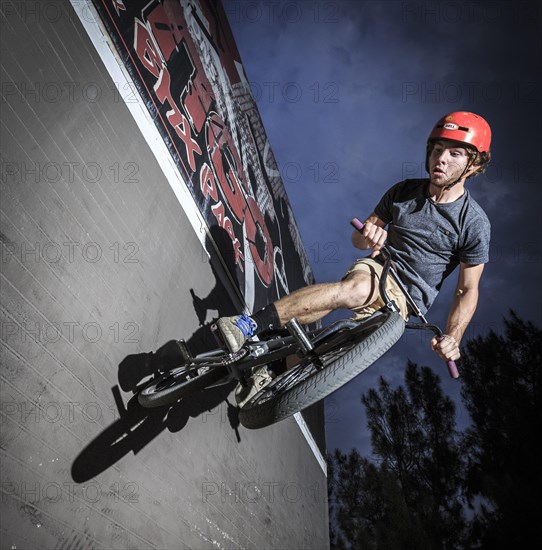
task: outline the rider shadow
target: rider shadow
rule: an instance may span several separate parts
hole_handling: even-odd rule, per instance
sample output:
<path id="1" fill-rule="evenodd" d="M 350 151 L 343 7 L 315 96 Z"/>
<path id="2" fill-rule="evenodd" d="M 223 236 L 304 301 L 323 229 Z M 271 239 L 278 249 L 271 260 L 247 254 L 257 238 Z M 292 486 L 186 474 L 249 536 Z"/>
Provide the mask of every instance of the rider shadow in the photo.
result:
<path id="1" fill-rule="evenodd" d="M 186 399 L 182 399 L 171 405 L 149 409 L 142 407 L 137 401 L 137 393 L 145 384 L 142 380 L 157 372 L 159 367 L 179 365 L 180 353 L 175 340 L 169 340 L 154 352 L 129 355 L 119 365 L 118 379 L 120 384 L 111 388 L 118 412 L 118 419 L 101 433 L 79 453 L 72 464 L 71 475 L 75 482 L 82 483 L 100 474 L 130 452 L 136 454 L 163 431 L 178 432 L 186 426 L 190 417 L 195 418 L 225 402 L 228 408 L 227 414 L 231 427 L 240 443 L 238 409 L 226 399 L 235 385 L 235 381 L 200 391 Z M 208 311 L 217 311 L 218 317 L 236 314 L 237 309 L 228 296 L 228 291 L 224 285 L 224 269 L 212 242 L 208 237 L 205 248 L 211 253 L 210 265 L 215 279 L 215 286 L 205 298 L 198 297 L 191 288 L 192 303 L 201 326 L 185 341 L 193 355 L 218 347 L 211 328 L 216 319 L 207 320 Z M 214 227 L 209 231 L 217 249 L 222 251 L 222 261 L 225 261 L 231 278 L 235 274 L 233 249 L 230 237 L 222 228 Z M 118 386 L 124 391 L 134 393 L 125 406 Z"/>

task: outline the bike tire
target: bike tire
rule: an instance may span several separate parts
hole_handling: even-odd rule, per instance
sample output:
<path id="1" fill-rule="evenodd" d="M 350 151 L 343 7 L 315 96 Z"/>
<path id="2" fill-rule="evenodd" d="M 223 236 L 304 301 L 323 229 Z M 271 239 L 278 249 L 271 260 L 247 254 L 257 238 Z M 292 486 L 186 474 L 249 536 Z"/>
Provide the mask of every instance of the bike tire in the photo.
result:
<path id="1" fill-rule="evenodd" d="M 209 370 L 201 374 L 198 374 L 195 366 L 190 364 L 184 364 L 169 371 L 159 376 L 144 387 L 138 395 L 138 401 L 144 408 L 152 408 L 171 404 L 183 397 L 205 388 L 223 378 L 226 370 L 221 366 L 209 367 Z M 197 365 L 200 369 L 204 367 Z M 189 378 L 190 375 L 194 376 Z"/>
<path id="2" fill-rule="evenodd" d="M 344 342 L 338 351 L 332 349 L 326 360 L 326 353 L 320 357 L 324 363 L 324 368 L 318 369 L 311 360 L 305 360 L 298 365 L 275 378 L 271 383 L 251 398 L 239 411 L 239 420 L 244 427 L 250 429 L 263 428 L 286 418 L 325 398 L 361 373 L 385 353 L 404 334 L 405 322 L 398 313 L 384 313 L 374 329 L 361 340 L 357 339 Z M 375 323 L 374 318 L 368 322 Z"/>

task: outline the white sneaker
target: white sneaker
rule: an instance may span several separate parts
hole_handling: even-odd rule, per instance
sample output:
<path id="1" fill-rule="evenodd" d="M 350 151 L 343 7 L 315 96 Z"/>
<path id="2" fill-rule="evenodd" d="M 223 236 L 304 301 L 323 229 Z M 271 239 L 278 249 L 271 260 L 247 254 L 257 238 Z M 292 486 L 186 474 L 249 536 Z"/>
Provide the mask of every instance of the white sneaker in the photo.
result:
<path id="1" fill-rule="evenodd" d="M 217 320 L 217 326 L 221 334 L 223 339 L 231 353 L 237 352 L 248 338 L 252 337 L 256 333 L 257 325 L 253 319 L 247 315 L 239 315 L 241 316 L 227 317 L 223 317 Z"/>
<path id="2" fill-rule="evenodd" d="M 247 386 L 240 385 L 239 383 L 235 391 L 235 397 L 238 407 L 241 408 L 257 393 L 268 385 L 276 376 L 276 375 L 268 370 L 267 366 L 264 365 L 254 372 L 247 381 Z"/>

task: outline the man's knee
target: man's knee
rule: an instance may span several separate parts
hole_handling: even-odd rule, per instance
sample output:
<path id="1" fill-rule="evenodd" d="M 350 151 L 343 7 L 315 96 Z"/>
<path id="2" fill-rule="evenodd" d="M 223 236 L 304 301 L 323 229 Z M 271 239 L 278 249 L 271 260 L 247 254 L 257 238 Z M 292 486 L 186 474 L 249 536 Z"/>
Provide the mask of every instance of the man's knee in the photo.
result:
<path id="1" fill-rule="evenodd" d="M 370 274 L 364 271 L 354 271 L 347 276 L 342 282 L 342 284 L 345 300 L 345 306 L 348 308 L 354 308 L 369 304 L 375 299 L 378 292 L 376 281 Z"/>

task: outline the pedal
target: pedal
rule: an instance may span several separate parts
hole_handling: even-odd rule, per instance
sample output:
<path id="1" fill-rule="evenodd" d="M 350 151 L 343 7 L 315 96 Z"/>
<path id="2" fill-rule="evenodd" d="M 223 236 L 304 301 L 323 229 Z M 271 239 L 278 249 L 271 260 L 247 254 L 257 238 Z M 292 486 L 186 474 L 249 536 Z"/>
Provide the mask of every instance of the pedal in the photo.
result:
<path id="1" fill-rule="evenodd" d="M 294 318 L 285 325 L 287 329 L 298 345 L 303 354 L 306 355 L 313 351 L 314 347 L 311 342 L 303 328 L 297 320 Z"/>
<path id="2" fill-rule="evenodd" d="M 181 356 L 183 363 L 189 363 L 192 361 L 193 357 L 190 352 L 186 343 L 185 340 L 181 339 L 176 341 L 177 346 Z"/>

